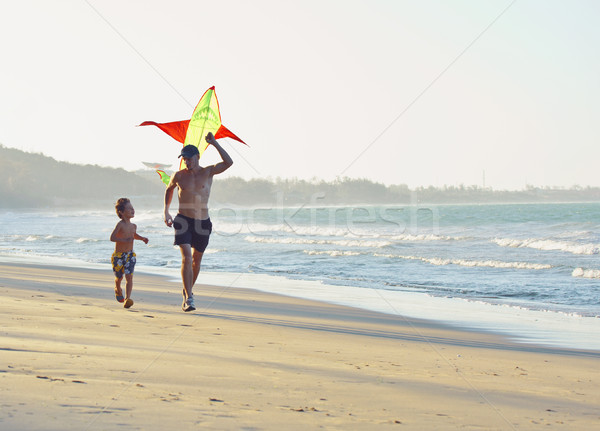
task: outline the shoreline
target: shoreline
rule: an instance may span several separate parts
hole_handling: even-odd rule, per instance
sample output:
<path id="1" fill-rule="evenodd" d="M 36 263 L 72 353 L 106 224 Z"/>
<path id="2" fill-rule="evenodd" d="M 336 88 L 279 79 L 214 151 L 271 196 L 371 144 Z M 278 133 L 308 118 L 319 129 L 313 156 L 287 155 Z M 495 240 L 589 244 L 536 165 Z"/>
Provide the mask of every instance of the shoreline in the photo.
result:
<path id="1" fill-rule="evenodd" d="M 169 429 L 175 421 L 180 429 L 309 429 L 386 429 L 406 425 L 411 429 L 537 429 L 548 424 L 565 430 L 589 430 L 600 419 L 599 352 L 515 344 L 500 336 L 476 331 L 463 331 L 431 321 L 389 315 L 245 289 L 197 285 L 195 294 L 198 310 L 190 315 L 180 310 L 180 286 L 161 276 L 139 273 L 134 276 L 134 306 L 127 310 L 114 299 L 111 271 L 0 263 L 0 324 L 4 327 L 1 345 L 0 387 L 5 414 L 0 420 L 0 426 L 16 430 Z"/>
<path id="2" fill-rule="evenodd" d="M 0 263 L 0 322 L 4 330 L 0 350 L 4 359 L 0 371 L 0 388 L 6 413 L 0 420 L 0 426 L 16 430 L 168 429 L 176 421 L 179 429 L 240 429 L 244 427 L 267 430 L 319 428 L 368 430 L 406 425 L 411 429 L 534 429 L 552 424 L 560 429 L 589 430 L 600 418 L 599 353 L 517 344 L 497 335 L 473 331 L 463 331 L 431 321 L 389 315 L 245 289 L 197 285 L 195 294 L 198 310 L 190 314 L 180 310 L 180 286 L 164 277 L 141 273 L 134 275 L 134 306 L 127 310 L 114 299 L 111 271 Z"/>
<path id="3" fill-rule="evenodd" d="M 562 312 L 526 309 L 510 305 L 494 304 L 459 298 L 440 297 L 418 292 L 387 291 L 350 286 L 324 284 L 318 281 L 303 280 L 274 275 L 249 273 L 210 272 L 202 271 L 198 283 L 243 289 L 252 289 L 267 293 L 386 314 L 423 320 L 462 330 L 488 333 L 504 337 L 514 343 L 567 349 L 600 351 L 600 339 L 594 335 L 600 333 L 600 318 Z M 0 264 L 29 265 L 83 269 L 111 273 L 108 265 L 64 258 L 34 256 L 43 262 L 31 263 L 21 256 L 0 255 Z M 145 274 L 166 277 L 170 283 L 180 283 L 179 269 L 136 265 L 136 274 Z"/>
<path id="4" fill-rule="evenodd" d="M 322 308 L 334 313 L 332 316 L 348 313 L 355 317 L 361 316 L 368 321 L 381 321 L 411 328 L 417 333 L 410 340 L 428 342 L 427 336 L 418 333 L 421 327 L 458 334 L 457 339 L 472 339 L 464 334 L 469 334 L 477 340 L 488 337 L 492 340 L 487 347 L 501 346 L 507 349 L 517 351 L 539 351 L 578 356 L 596 357 L 600 360 L 600 349 L 589 349 L 551 345 L 524 340 L 511 334 L 495 330 L 488 330 L 486 326 L 478 327 L 432 318 L 381 311 L 332 301 L 302 297 L 292 294 L 280 293 L 267 289 L 249 285 L 243 277 L 254 274 L 221 273 L 209 273 L 218 276 L 236 279 L 232 283 L 222 284 L 196 282 L 194 296 L 205 296 L 204 290 L 210 291 L 213 296 L 209 306 L 201 307 L 189 315 L 201 314 L 210 315 L 209 307 L 214 305 L 220 294 L 233 291 L 237 295 L 260 295 L 277 298 L 279 302 L 292 303 L 303 303 L 307 307 Z M 0 261 L 0 275 L 7 267 L 28 268 L 43 271 L 57 271 L 80 272 L 92 274 L 96 277 L 106 277 L 109 281 L 109 288 L 113 286 L 112 271 L 85 266 L 76 267 L 38 263 L 8 263 Z M 136 270 L 134 277 L 134 291 L 137 277 L 162 279 L 162 286 L 169 286 L 160 297 L 168 296 L 168 302 L 175 307 L 172 311 L 176 314 L 184 314 L 180 308 L 180 292 L 181 280 L 159 272 L 145 271 L 143 265 L 140 270 Z M 287 282 L 314 283 L 309 281 L 288 279 L 287 278 L 260 274 L 252 284 L 265 279 L 282 279 Z M 437 298 L 422 294 L 414 294 L 418 296 L 426 296 L 429 300 Z M 96 299 L 107 299 L 105 295 Z M 318 313 L 314 316 L 322 317 Z M 462 302 L 470 302 L 459 299 Z"/>

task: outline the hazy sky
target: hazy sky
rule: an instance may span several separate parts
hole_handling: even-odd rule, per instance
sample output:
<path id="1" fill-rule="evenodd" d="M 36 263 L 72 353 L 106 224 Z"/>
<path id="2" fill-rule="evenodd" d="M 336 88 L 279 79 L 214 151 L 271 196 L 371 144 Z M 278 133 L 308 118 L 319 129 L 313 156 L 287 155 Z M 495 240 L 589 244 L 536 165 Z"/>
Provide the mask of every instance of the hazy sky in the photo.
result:
<path id="1" fill-rule="evenodd" d="M 499 189 L 522 189 L 526 184 L 558 186 L 585 185 L 600 186 L 600 2 L 575 0 L 363 1 L 220 1 L 25 0 L 0 2 L 0 38 L 3 44 L 0 65 L 0 144 L 45 154 L 60 160 L 140 170 L 144 161 L 176 164 L 180 144 L 153 127 L 134 127 L 146 119 L 161 122 L 188 119 L 205 89 L 215 85 L 224 124 L 249 144 L 250 148 L 226 138 L 222 143 L 236 162 L 227 176 L 321 178 L 328 180 L 343 176 L 367 178 L 388 184 L 429 185 L 482 185 L 485 170 L 486 185 Z M 217 151 L 209 149 L 200 164 L 215 163 Z"/>

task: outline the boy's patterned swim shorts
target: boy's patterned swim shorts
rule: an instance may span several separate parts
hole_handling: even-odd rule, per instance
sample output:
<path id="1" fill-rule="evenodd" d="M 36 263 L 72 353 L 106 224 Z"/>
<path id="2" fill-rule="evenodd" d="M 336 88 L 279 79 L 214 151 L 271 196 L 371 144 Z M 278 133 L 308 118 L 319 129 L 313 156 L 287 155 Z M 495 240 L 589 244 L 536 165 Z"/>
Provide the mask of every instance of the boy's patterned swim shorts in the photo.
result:
<path id="1" fill-rule="evenodd" d="M 116 278 L 122 278 L 124 274 L 133 274 L 136 261 L 136 254 L 132 251 L 127 252 L 116 252 L 112 254 L 111 261 L 113 269 L 114 274 Z"/>

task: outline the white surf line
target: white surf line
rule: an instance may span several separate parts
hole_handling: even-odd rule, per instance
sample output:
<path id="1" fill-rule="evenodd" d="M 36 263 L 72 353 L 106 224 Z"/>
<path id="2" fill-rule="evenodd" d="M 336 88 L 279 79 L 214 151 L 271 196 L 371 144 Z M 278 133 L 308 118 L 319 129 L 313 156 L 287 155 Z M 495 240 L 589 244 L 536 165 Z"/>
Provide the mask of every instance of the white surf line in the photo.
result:
<path id="1" fill-rule="evenodd" d="M 530 269 L 535 270 L 550 269 L 554 267 L 548 264 L 521 262 L 509 262 L 493 260 L 488 260 L 482 261 L 461 259 L 439 258 L 430 258 L 417 256 L 390 254 L 374 253 L 373 256 L 378 257 L 390 258 L 408 260 L 419 260 L 437 266 L 454 265 L 466 267 L 485 267 L 507 269 Z"/>
<path id="2" fill-rule="evenodd" d="M 593 279 L 597 279 L 600 278 L 600 270 L 598 269 L 585 269 L 581 267 L 578 267 L 572 271 L 572 277 L 581 278 Z"/>

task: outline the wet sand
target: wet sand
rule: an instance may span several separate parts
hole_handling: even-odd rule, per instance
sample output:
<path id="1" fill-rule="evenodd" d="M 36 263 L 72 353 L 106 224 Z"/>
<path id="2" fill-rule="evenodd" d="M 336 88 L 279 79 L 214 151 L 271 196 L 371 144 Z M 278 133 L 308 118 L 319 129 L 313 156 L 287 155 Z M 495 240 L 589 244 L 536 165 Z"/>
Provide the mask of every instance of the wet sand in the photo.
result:
<path id="1" fill-rule="evenodd" d="M 181 286 L 163 277 L 138 273 L 134 275 L 133 308 L 126 309 L 114 299 L 112 273 L 107 271 L 0 263 L 0 405 L 0 429 L 22 430 L 241 429 L 253 430 L 322 429 L 344 430 L 407 429 L 525 430 L 536 429 L 591 430 L 600 423 L 600 352 L 515 344 L 497 335 L 451 328 L 433 322 L 388 315 L 254 291 L 198 284 L 195 288 L 196 312 L 181 312 Z"/>

